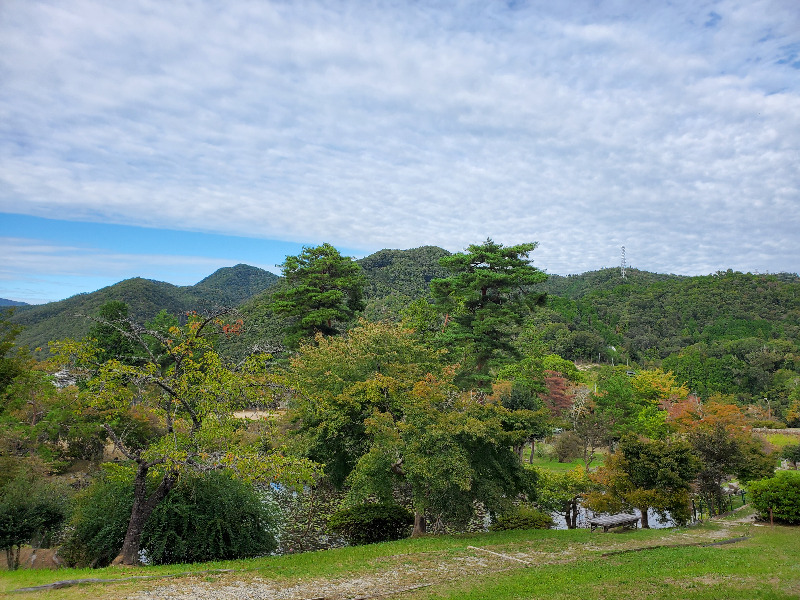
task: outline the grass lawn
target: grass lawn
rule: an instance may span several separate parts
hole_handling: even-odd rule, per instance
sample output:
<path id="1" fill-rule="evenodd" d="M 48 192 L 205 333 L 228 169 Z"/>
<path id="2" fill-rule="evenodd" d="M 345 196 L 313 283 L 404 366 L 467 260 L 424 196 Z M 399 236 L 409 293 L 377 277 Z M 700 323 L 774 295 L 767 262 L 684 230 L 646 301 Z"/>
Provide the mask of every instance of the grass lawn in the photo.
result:
<path id="1" fill-rule="evenodd" d="M 576 459 L 569 462 L 560 463 L 555 459 L 549 458 L 547 450 L 551 447 L 540 442 L 536 447 L 545 446 L 543 455 L 541 457 L 538 452 L 534 454 L 532 464 L 537 467 L 559 472 L 563 472 L 571 470 L 577 466 L 584 467 L 584 463 L 582 459 Z M 598 452 L 595 457 L 590 466 L 592 470 L 604 464 L 605 452 Z M 530 449 L 526 448 L 523 460 L 524 464 L 528 464 L 530 457 Z"/>
<path id="2" fill-rule="evenodd" d="M 770 444 L 779 449 L 781 449 L 788 445 L 800 444 L 800 434 L 797 435 L 781 433 L 760 433 L 759 435 L 763 436 Z"/>
<path id="3" fill-rule="evenodd" d="M 73 599 L 84 598 L 156 598 L 229 597 L 269 597 L 270 592 L 287 594 L 284 598 L 353 598 L 392 593 L 392 598 L 419 600 L 437 598 L 547 599 L 586 598 L 721 598 L 797 598 L 800 590 L 800 528 L 747 525 L 731 520 L 719 520 L 697 527 L 668 530 L 644 530 L 604 533 L 581 530 L 562 531 L 546 530 L 427 537 L 374 545 L 262 559 L 164 567 L 112 568 L 94 570 L 22 571 L 0 573 L 0 594 L 16 598 Z M 15 589 L 71 579 L 114 579 L 155 576 L 159 578 L 84 584 L 54 590 L 10 593 Z M 710 546 L 703 545 L 743 537 L 750 538 L 734 543 Z M 227 572 L 212 572 L 216 569 L 231 569 Z"/>

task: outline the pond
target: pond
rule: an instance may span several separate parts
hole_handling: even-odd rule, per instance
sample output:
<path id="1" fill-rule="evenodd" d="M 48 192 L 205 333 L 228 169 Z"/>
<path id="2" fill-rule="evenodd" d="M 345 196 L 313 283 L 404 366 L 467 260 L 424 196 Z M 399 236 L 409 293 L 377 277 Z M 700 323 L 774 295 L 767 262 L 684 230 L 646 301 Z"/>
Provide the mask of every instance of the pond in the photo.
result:
<path id="1" fill-rule="evenodd" d="M 666 521 L 662 521 L 661 517 L 654 511 L 651 508 L 648 512 L 648 517 L 650 528 L 655 529 L 671 528 L 676 526 L 675 522 L 670 517 Z M 578 517 L 577 522 L 578 528 L 589 528 L 589 519 L 597 514 L 585 508 L 581 507 L 578 512 Z M 562 513 L 551 513 L 554 521 L 554 529 L 567 529 L 566 522 Z M 630 511 L 630 513 L 635 514 L 640 517 L 642 513 L 637 509 Z"/>

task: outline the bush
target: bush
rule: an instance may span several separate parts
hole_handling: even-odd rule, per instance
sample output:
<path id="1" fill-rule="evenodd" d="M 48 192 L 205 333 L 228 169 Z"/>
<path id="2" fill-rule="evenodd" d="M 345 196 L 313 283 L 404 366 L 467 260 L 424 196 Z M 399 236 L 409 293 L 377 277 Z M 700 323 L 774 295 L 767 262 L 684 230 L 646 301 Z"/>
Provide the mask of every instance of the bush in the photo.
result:
<path id="1" fill-rule="evenodd" d="M 565 431 L 556 437 L 553 447 L 553 452 L 559 463 L 565 463 L 582 456 L 583 448 L 581 439 L 574 431 Z"/>
<path id="2" fill-rule="evenodd" d="M 178 484 L 156 508 L 148 520 L 143 534 L 141 546 L 148 561 L 153 564 L 162 564 L 245 558 L 269 553 L 277 547 L 273 529 L 274 519 L 272 511 L 255 488 L 225 472 L 215 472 L 203 474 L 185 472 Z M 70 529 L 60 552 L 68 565 L 101 567 L 111 563 L 122 547 L 133 503 L 133 472 L 126 468 L 109 466 L 78 498 Z"/>
<path id="3" fill-rule="evenodd" d="M 151 564 L 171 564 L 247 558 L 268 554 L 276 549 L 274 512 L 253 485 L 235 478 L 228 472 L 210 472 L 203 475 L 190 473 L 183 475 L 181 481 L 156 508 L 148 520 L 141 543 Z"/>
<path id="4" fill-rule="evenodd" d="M 331 530 L 345 537 L 353 545 L 366 544 L 401 539 L 407 537 L 410 533 L 410 528 L 414 520 L 413 514 L 405 508 L 393 503 L 376 503 L 359 505 L 337 511 L 331 518 L 328 523 Z"/>
<path id="5" fill-rule="evenodd" d="M 40 545 L 47 546 L 54 533 L 59 529 L 66 516 L 68 503 L 66 499 L 64 487 L 38 478 L 35 474 L 23 472 L 0 488 L 0 549 L 5 550 L 9 571 L 19 567 L 20 553 L 21 546 L 36 539 Z"/>
<path id="6" fill-rule="evenodd" d="M 68 566 L 75 567 L 89 566 L 100 567 L 109 565 L 117 555 L 122 547 L 133 503 L 133 472 L 116 465 L 105 465 L 102 472 L 92 482 L 89 487 L 78 494 L 75 499 L 74 510 L 65 538 L 58 554 L 63 558 Z"/>
<path id="7" fill-rule="evenodd" d="M 800 523 L 800 472 L 790 471 L 781 471 L 771 478 L 752 482 L 749 486 L 751 497 L 751 502 L 761 517 L 765 519 L 769 518 L 771 508 L 773 518 L 788 523 Z"/>
<path id="8" fill-rule="evenodd" d="M 781 455 L 781 457 L 794 464 L 795 470 L 800 462 L 800 444 L 795 444 L 793 445 L 788 445 L 783 448 Z"/>
<path id="9" fill-rule="evenodd" d="M 554 523 L 552 517 L 547 513 L 532 507 L 522 506 L 514 511 L 500 516 L 490 527 L 490 531 L 501 531 L 519 529 L 547 529 L 553 526 Z"/>

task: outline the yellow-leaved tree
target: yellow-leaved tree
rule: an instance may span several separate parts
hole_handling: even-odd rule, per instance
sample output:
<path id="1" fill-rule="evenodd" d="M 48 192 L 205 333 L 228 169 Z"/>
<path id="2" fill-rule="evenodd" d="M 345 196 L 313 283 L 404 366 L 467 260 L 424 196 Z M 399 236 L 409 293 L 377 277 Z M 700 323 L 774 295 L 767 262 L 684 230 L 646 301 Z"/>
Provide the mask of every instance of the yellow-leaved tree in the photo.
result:
<path id="1" fill-rule="evenodd" d="M 228 364 L 215 350 L 212 341 L 215 335 L 229 335 L 238 331 L 242 323 L 226 320 L 226 312 L 219 311 L 207 316 L 190 314 L 186 325 L 173 324 L 151 330 L 124 319 L 103 323 L 126 337 L 139 351 L 125 361 L 113 358 L 98 362 L 101 351 L 94 339 L 66 340 L 51 345 L 61 364 L 79 380 L 87 404 L 102 411 L 108 417 L 102 426 L 118 451 L 135 465 L 134 500 L 128 527 L 116 562 L 129 565 L 138 563 L 142 533 L 148 517 L 174 486 L 185 470 L 228 469 L 246 480 L 279 482 L 293 484 L 311 480 L 317 467 L 310 461 L 291 457 L 278 450 L 262 452 L 264 445 L 258 436 L 242 436 L 242 423 L 235 418 L 234 411 L 263 401 L 276 384 L 268 369 L 270 356 L 262 353 L 252 354 L 237 364 Z M 145 413 L 150 423 L 148 433 L 135 435 L 114 426 L 116 416 L 125 413 L 135 406 L 139 414 Z"/>

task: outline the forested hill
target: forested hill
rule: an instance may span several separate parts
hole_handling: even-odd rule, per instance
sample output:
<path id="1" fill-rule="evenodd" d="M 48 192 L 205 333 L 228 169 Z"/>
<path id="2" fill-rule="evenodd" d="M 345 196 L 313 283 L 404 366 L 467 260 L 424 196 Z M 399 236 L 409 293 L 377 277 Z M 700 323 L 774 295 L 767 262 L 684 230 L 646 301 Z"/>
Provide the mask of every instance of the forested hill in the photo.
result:
<path id="1" fill-rule="evenodd" d="M 361 266 L 368 280 L 365 295 L 369 298 L 381 298 L 394 294 L 399 294 L 414 298 L 425 297 L 428 293 L 430 279 L 447 276 L 447 271 L 439 265 L 439 259 L 451 253 L 433 245 L 407 250 L 382 250 L 357 261 Z"/>
<path id="2" fill-rule="evenodd" d="M 661 366 L 672 371 L 695 392 L 703 396 L 734 393 L 744 400 L 754 398 L 783 404 L 800 381 L 800 278 L 792 274 L 762 275 L 729 271 L 695 277 L 672 277 L 650 282 L 629 278 L 622 281 L 618 270 L 608 269 L 603 287 L 593 290 L 587 286 L 577 299 L 551 295 L 546 308 L 534 316 L 536 328 L 551 351 L 569 359 L 608 362 L 634 361 L 639 364 Z M 575 280 L 572 290 L 582 290 L 582 282 Z"/>
<path id="3" fill-rule="evenodd" d="M 22 306 L 26 306 L 27 304 L 28 303 L 16 301 L 3 298 L 0 298 L 0 307 Z"/>
<path id="4" fill-rule="evenodd" d="M 723 272 L 697 277 L 657 274 L 629 268 L 624 280 L 616 267 L 569 276 L 552 275 L 534 291 L 548 293 L 547 305 L 532 314 L 532 326 L 551 351 L 569 359 L 608 362 L 630 361 L 668 366 L 692 384 L 694 389 L 707 393 L 735 387 L 756 395 L 769 388 L 780 373 L 800 373 L 800 278 L 791 274 L 764 275 Z M 235 344 L 243 349 L 257 343 L 278 343 L 283 339 L 285 322 L 272 314 L 269 305 L 271 293 L 281 281 L 276 275 L 249 265 L 221 269 L 194 286 L 180 286 L 138 278 L 130 279 L 104 289 L 46 305 L 17 307 L 13 320 L 25 326 L 18 342 L 34 348 L 53 340 L 84 335 L 92 323 L 82 315 L 93 315 L 108 300 L 122 300 L 130 306 L 132 318 L 143 323 L 163 309 L 178 316 L 190 310 L 203 310 L 219 306 L 238 306 L 245 321 L 245 333 Z M 365 316 L 370 319 L 398 319 L 401 311 L 414 299 L 427 296 L 430 279 L 447 276 L 437 261 L 450 253 L 433 245 L 409 250 L 382 250 L 359 260 L 367 280 Z"/>
<path id="5" fill-rule="evenodd" d="M 638 286 L 646 286 L 658 282 L 686 279 L 684 276 L 653 273 L 630 268 L 626 270 L 624 281 L 619 268 L 607 268 L 576 275 L 563 276 L 559 275 L 549 275 L 548 280 L 543 284 L 543 288 L 548 294 L 567 298 L 575 300 L 592 293 L 612 290 L 622 284 Z"/>
<path id="6" fill-rule="evenodd" d="M 603 346 L 613 346 L 633 360 L 661 359 L 687 346 L 699 343 L 709 344 L 746 338 L 799 340 L 800 336 L 800 279 L 795 275 L 754 275 L 730 271 L 695 277 L 671 277 L 649 281 L 647 276 L 621 278 L 617 268 L 578 277 L 596 278 L 603 283 L 597 289 L 582 285 L 578 278 L 570 291 L 573 299 L 552 294 L 548 303 L 548 311 L 538 319 L 547 323 L 545 336 L 553 341 L 566 330 L 587 332 L 602 338 Z M 599 349 L 595 347 L 561 349 L 563 354 L 576 358 L 591 358 Z"/>
<path id="7" fill-rule="evenodd" d="M 96 314 L 100 306 L 111 300 L 119 300 L 129 305 L 131 318 L 142 323 L 164 310 L 177 316 L 192 310 L 200 311 L 220 306 L 235 306 L 272 285 L 279 279 L 277 275 L 255 267 L 242 264 L 232 267 L 222 268 L 193 286 L 177 286 L 169 283 L 140 278 L 131 278 L 91 293 L 80 294 L 61 301 L 17 308 L 11 320 L 25 326 L 18 339 L 18 343 L 32 348 L 45 347 L 49 341 L 72 337 L 81 337 L 87 333 L 92 323 L 85 317 Z"/>

